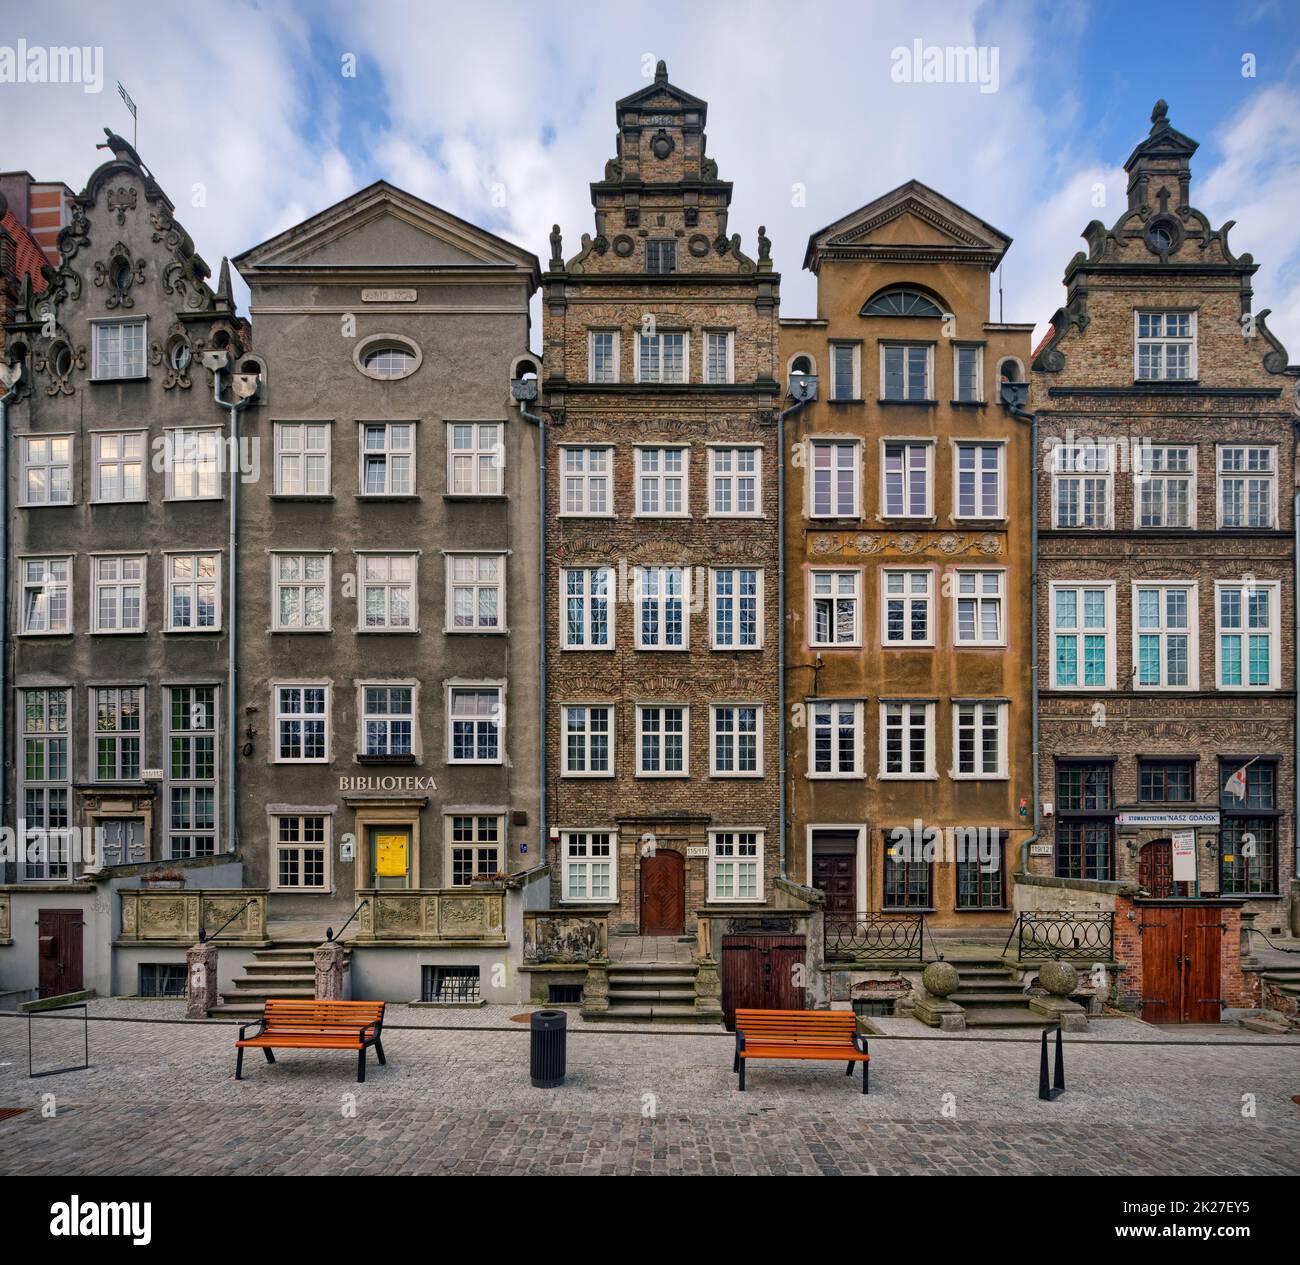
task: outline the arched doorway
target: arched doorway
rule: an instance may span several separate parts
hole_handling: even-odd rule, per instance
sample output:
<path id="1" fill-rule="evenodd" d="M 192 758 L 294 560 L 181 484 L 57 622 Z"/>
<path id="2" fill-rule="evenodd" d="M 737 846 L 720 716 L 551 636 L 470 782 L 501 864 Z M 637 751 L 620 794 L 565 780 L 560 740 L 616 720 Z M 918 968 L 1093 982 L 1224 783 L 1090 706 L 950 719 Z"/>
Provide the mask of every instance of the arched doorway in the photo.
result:
<path id="1" fill-rule="evenodd" d="M 1188 883 L 1173 881 L 1173 866 L 1172 841 L 1166 838 L 1149 841 L 1141 847 L 1139 854 L 1138 876 L 1139 884 L 1150 898 L 1165 899 L 1190 896 Z"/>
<path id="2" fill-rule="evenodd" d="M 643 935 L 684 935 L 685 907 L 684 858 L 681 852 L 665 849 L 661 849 L 642 857 L 640 864 L 641 909 L 640 930 Z"/>

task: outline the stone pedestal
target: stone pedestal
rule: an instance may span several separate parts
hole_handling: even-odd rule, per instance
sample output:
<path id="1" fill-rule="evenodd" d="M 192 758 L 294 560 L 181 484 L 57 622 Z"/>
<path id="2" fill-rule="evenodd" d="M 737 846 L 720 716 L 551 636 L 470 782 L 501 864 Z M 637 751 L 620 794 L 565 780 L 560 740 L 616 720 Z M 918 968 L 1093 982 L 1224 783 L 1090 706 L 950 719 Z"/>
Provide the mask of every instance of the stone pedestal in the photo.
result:
<path id="1" fill-rule="evenodd" d="M 966 1027 L 966 1013 L 962 1006 L 947 1000 L 926 994 L 916 1000 L 912 1013 L 914 1017 L 932 1027 L 936 1027 L 943 1031 L 964 1031 Z"/>
<path id="2" fill-rule="evenodd" d="M 721 1002 L 721 981 L 717 961 L 711 957 L 701 957 L 696 959 L 695 998 L 694 1006 L 697 1013 L 721 1019 L 723 1013 Z"/>
<path id="3" fill-rule="evenodd" d="M 1257 916 L 1255 912 L 1243 909 L 1240 913 L 1240 929 L 1239 952 L 1240 966 L 1245 967 L 1257 965 L 1254 942 L 1253 928 Z"/>
<path id="4" fill-rule="evenodd" d="M 1045 1023 L 1059 1023 L 1064 1032 L 1082 1032 L 1088 1030 L 1088 1012 L 1084 1007 L 1068 999 L 1051 995 L 1045 996 L 1030 996 L 1029 1001 L 1030 1009 L 1043 1017 Z"/>
<path id="5" fill-rule="evenodd" d="M 604 1013 L 609 1009 L 608 959 L 590 959 L 587 965 L 587 973 L 583 988 L 583 998 L 581 1013 L 585 1015 Z"/>
<path id="6" fill-rule="evenodd" d="M 316 948 L 314 952 L 315 984 L 315 999 L 320 1000 L 346 1000 L 344 988 L 344 946 L 337 942 L 329 941 Z"/>
<path id="7" fill-rule="evenodd" d="M 212 941 L 194 944 L 186 953 L 187 983 L 186 1017 L 194 1019 L 206 1018 L 210 1009 L 218 1004 L 218 949 Z"/>

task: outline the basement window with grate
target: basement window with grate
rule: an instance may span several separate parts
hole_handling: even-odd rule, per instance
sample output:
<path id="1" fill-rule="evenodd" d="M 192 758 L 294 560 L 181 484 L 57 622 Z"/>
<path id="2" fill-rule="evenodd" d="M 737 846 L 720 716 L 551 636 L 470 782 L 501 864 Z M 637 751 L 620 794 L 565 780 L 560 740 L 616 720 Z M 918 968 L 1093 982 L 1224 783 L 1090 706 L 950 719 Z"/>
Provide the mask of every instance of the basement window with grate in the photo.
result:
<path id="1" fill-rule="evenodd" d="M 422 1001 L 431 1003 L 454 1004 L 478 1003 L 481 999 L 480 984 L 480 968 L 476 966 L 423 966 L 422 971 Z"/>
<path id="2" fill-rule="evenodd" d="M 143 998 L 184 998 L 186 994 L 187 973 L 185 963 L 143 963 L 139 965 L 138 984 L 138 995 Z"/>

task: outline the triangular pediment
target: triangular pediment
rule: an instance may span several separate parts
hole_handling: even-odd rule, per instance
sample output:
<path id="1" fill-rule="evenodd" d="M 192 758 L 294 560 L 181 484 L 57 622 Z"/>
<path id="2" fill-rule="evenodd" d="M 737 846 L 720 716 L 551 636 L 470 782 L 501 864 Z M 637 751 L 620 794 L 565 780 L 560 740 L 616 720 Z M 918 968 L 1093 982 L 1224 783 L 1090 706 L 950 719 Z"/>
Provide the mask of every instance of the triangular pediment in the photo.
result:
<path id="1" fill-rule="evenodd" d="M 485 267 L 519 269 L 537 272 L 539 265 L 535 255 L 382 180 L 236 257 L 235 264 L 244 273 L 279 269 L 364 270 L 370 268 L 464 268 Z"/>
<path id="2" fill-rule="evenodd" d="M 877 256 L 918 251 L 928 253 L 1000 259 L 1011 243 L 1010 237 L 949 199 L 917 181 L 910 181 L 830 224 L 810 237 L 804 266 L 815 269 L 820 259 L 831 253 L 837 257 Z"/>
<path id="3" fill-rule="evenodd" d="M 666 65 L 661 61 L 657 64 L 655 77 L 652 83 L 616 102 L 616 112 L 620 117 L 624 111 L 631 109 L 643 111 L 664 111 L 687 110 L 700 111 L 702 115 L 707 109 L 707 104 L 704 100 L 686 92 L 668 81 Z"/>

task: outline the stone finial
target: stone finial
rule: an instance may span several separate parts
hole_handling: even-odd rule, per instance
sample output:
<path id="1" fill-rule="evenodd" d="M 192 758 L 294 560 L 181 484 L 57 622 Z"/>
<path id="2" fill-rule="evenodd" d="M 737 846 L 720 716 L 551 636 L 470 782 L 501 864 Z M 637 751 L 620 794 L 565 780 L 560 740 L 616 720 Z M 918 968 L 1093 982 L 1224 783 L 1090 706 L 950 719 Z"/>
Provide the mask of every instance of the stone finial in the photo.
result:
<path id="1" fill-rule="evenodd" d="M 1153 134 L 1170 126 L 1168 120 L 1168 105 L 1164 99 L 1159 99 L 1155 104 L 1151 114 L 1152 130 Z"/>
<path id="2" fill-rule="evenodd" d="M 934 997 L 943 999 L 948 997 L 960 988 L 960 977 L 956 969 L 951 963 L 944 961 L 935 961 L 926 966 L 922 976 L 922 981 L 926 991 Z"/>
<path id="3" fill-rule="evenodd" d="M 665 60 L 659 59 L 656 66 L 654 82 L 658 85 L 666 84 L 668 80 L 668 74 Z"/>
<path id="4" fill-rule="evenodd" d="M 758 229 L 758 249 L 759 259 L 763 261 L 770 260 L 772 243 L 766 234 L 765 225 L 760 225 Z"/>
<path id="5" fill-rule="evenodd" d="M 550 235 L 551 263 L 553 267 L 557 266 L 562 268 L 563 262 L 562 235 L 558 223 L 553 225 Z"/>
<path id="6" fill-rule="evenodd" d="M 1078 971 L 1070 963 L 1058 960 L 1053 960 L 1044 964 L 1039 973 L 1039 982 L 1046 991 L 1053 996 L 1068 997 L 1077 990 L 1079 979 Z"/>

